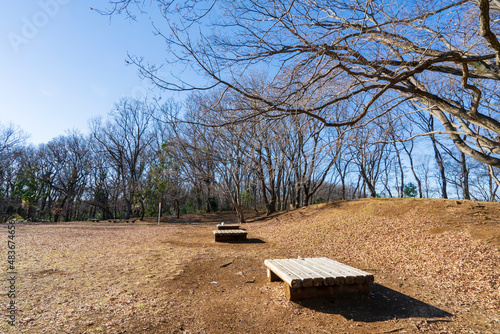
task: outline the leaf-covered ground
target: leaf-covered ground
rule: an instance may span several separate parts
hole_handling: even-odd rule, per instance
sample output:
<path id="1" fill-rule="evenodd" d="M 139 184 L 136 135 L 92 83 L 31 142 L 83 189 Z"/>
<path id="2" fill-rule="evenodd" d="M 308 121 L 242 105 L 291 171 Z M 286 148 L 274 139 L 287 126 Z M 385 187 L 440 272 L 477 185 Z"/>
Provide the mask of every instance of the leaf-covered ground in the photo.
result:
<path id="1" fill-rule="evenodd" d="M 7 333 L 427 333 L 500 333 L 500 204 L 454 200 L 366 199 L 318 205 L 268 217 L 251 217 L 246 225 L 249 241 L 244 243 L 214 243 L 212 230 L 219 221 L 231 222 L 232 215 L 213 214 L 183 217 L 178 220 L 166 220 L 158 227 L 153 220 L 133 224 L 76 222 L 52 224 L 19 224 L 16 228 L 16 301 L 19 307 L 14 328 L 7 323 L 7 313 L 0 321 L 0 332 Z M 297 256 L 308 257 L 325 256 L 375 274 L 371 295 L 364 299 L 324 299 L 290 302 L 285 299 L 282 282 L 267 282 L 264 260 L 268 258 L 288 258 Z M 4 265 L 0 298 L 5 311 L 9 301 L 6 265 Z M 3 227 L 0 241 L 1 257 L 7 262 L 7 228 Z"/>

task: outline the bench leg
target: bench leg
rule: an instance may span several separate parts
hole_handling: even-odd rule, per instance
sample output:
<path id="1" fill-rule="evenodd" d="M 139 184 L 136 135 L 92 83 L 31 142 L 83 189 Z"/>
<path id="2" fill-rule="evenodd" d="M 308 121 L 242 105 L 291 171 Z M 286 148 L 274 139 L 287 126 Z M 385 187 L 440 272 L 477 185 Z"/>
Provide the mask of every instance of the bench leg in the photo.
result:
<path id="1" fill-rule="evenodd" d="M 280 281 L 281 281 L 281 278 L 278 276 L 268 268 L 267 269 L 267 275 L 269 282 Z M 287 285 L 286 283 L 285 285 Z"/>
<path id="2" fill-rule="evenodd" d="M 247 235 L 245 234 L 235 235 L 231 235 L 215 234 L 215 241 L 218 242 L 222 242 L 241 241 L 246 241 L 247 239 Z"/>
<path id="3" fill-rule="evenodd" d="M 314 286 L 308 287 L 292 288 L 287 284 L 285 282 L 284 287 L 286 296 L 288 300 L 297 300 L 311 298 L 318 298 L 322 297 L 331 298 L 353 296 L 368 295 L 370 291 L 370 287 L 369 283 L 351 284 L 342 285 L 324 286 Z"/>

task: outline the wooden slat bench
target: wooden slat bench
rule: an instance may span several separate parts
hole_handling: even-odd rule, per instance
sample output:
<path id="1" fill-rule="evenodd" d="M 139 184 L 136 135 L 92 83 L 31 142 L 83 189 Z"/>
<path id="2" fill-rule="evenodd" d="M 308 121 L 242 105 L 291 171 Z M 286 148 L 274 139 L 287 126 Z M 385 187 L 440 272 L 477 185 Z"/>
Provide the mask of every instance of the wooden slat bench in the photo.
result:
<path id="1" fill-rule="evenodd" d="M 240 226 L 236 224 L 218 224 L 217 226 L 217 230 L 236 230 L 240 228 Z"/>
<path id="2" fill-rule="evenodd" d="M 213 231 L 215 239 L 216 242 L 227 241 L 241 241 L 246 240 L 247 236 L 247 231 L 245 230 L 238 229 L 235 229 L 231 230 L 215 230 Z"/>
<path id="3" fill-rule="evenodd" d="M 325 257 L 320 258 L 278 259 L 268 259 L 263 262 L 267 268 L 267 274 L 270 282 L 280 280 L 284 281 L 285 294 L 288 300 L 295 300 L 308 298 L 325 297 L 338 297 L 352 295 L 361 295 L 370 293 L 370 283 L 374 282 L 374 275 L 330 259 Z"/>

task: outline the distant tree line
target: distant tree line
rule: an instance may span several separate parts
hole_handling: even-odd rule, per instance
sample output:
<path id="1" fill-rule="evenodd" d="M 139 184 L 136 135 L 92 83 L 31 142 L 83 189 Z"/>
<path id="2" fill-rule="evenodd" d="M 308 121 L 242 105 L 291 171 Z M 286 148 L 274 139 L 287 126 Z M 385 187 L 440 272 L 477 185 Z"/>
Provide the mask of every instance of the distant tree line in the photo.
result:
<path id="1" fill-rule="evenodd" d="M 356 166 L 362 182 L 371 196 L 377 195 L 380 185 L 388 196 L 400 195 L 408 177 L 401 171 L 405 163 L 418 191 L 430 197 L 431 189 L 437 183 L 441 197 L 493 198 L 498 184 L 495 168 L 500 167 L 500 122 L 498 117 L 500 70 L 500 1 L 494 0 L 432 1 L 428 0 L 375 1 L 275 0 L 264 2 L 249 0 L 222 1 L 204 0 L 118 0 L 108 2 L 108 7 L 97 11 L 110 15 L 124 15 L 133 19 L 150 12 L 157 12 L 153 29 L 168 48 L 164 64 L 152 64 L 141 57 L 130 56 L 128 61 L 137 67 L 142 76 L 163 90 L 188 92 L 196 91 L 213 94 L 204 109 L 228 108 L 239 111 L 231 116 L 231 121 L 247 121 L 253 118 L 271 120 L 289 116 L 293 119 L 308 118 L 327 127 L 337 129 L 337 136 L 355 145 L 349 148 L 351 155 L 338 151 L 349 162 L 348 166 Z M 433 167 L 418 166 L 426 161 L 413 158 L 415 150 L 423 147 Z M 188 69 L 197 74 L 196 78 L 176 72 L 177 68 Z M 175 73 L 166 75 L 158 69 L 168 65 Z M 389 180 L 399 183 L 396 189 L 387 186 Z M 433 182 L 428 173 L 438 173 Z M 229 106 L 235 100 L 244 102 Z M 426 138 L 415 142 L 420 135 Z"/>
<path id="2" fill-rule="evenodd" d="M 160 11 L 161 17 L 152 27 L 166 45 L 165 64 L 151 64 L 145 59 L 132 56 L 126 61 L 136 66 L 142 76 L 164 91 L 180 91 L 190 95 L 181 104 L 123 99 L 106 118 L 91 120 L 89 135 L 72 132 L 36 147 L 26 144 L 26 136 L 17 128 L 5 124 L 0 130 L 0 209 L 3 221 L 15 213 L 27 219 L 52 221 L 154 215 L 160 202 L 166 215 L 234 209 L 240 222 L 245 221 L 245 209 L 264 210 L 269 213 L 331 200 L 364 197 L 435 197 L 498 201 L 500 154 L 500 122 L 498 118 L 500 70 L 500 2 L 491 0 L 433 1 L 343 1 L 275 0 L 266 2 L 249 0 L 220 1 L 208 0 L 115 0 L 99 12 L 111 15 L 124 14 L 133 20 L 149 11 Z M 162 67 L 182 71 L 165 76 L 159 71 Z"/>
<path id="3" fill-rule="evenodd" d="M 407 110 L 399 109 L 360 126 L 328 127 L 320 121 L 302 114 L 289 115 L 273 114 L 259 115 L 254 101 L 229 92 L 209 92 L 193 92 L 182 105 L 171 101 L 162 105 L 131 99 L 122 99 L 106 117 L 89 120 L 89 135 L 73 131 L 38 146 L 27 144 L 27 135 L 13 125 L 0 126 L 0 210 L 2 222 L 14 216 L 33 221 L 64 221 L 155 216 L 161 201 L 163 216 L 229 210 L 234 210 L 240 222 L 244 222 L 246 209 L 270 213 L 334 200 L 367 197 L 435 197 L 498 201 L 498 169 L 467 156 L 450 143 L 449 137 L 437 134 L 441 130 L 433 116 L 418 109 L 408 115 Z M 341 114 L 347 112 L 348 105 L 337 104 L 324 112 Z M 253 108 L 257 114 L 245 120 L 245 114 Z M 431 134 L 425 136 L 413 136 L 423 129 Z"/>

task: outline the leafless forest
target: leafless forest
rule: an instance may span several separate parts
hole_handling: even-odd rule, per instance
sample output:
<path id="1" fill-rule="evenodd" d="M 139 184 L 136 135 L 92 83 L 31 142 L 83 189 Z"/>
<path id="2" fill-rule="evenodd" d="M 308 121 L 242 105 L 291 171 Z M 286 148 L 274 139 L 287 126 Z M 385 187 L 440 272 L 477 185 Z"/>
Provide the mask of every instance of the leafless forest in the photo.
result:
<path id="1" fill-rule="evenodd" d="M 25 132 L 13 125 L 3 124 L 0 133 L 0 211 L 4 221 L 12 217 L 41 221 L 58 221 L 155 216 L 161 201 L 164 216 L 235 209 L 240 223 L 245 221 L 244 210 L 251 209 L 273 212 L 339 199 L 366 197 L 430 197 L 498 201 L 500 136 L 498 83 L 500 79 L 499 2 L 495 0 L 390 1 L 164 1 L 117 0 L 98 10 L 104 16 L 124 15 L 133 20 L 138 13 L 153 12 L 162 17 L 151 26 L 158 34 L 158 42 L 166 51 L 164 64 L 153 64 L 132 54 L 128 61 L 163 91 L 181 91 L 185 97 L 182 101 L 167 99 L 138 100 L 131 98 L 118 102 L 106 118 L 89 120 L 89 134 L 71 132 L 39 146 L 27 145 Z"/>

